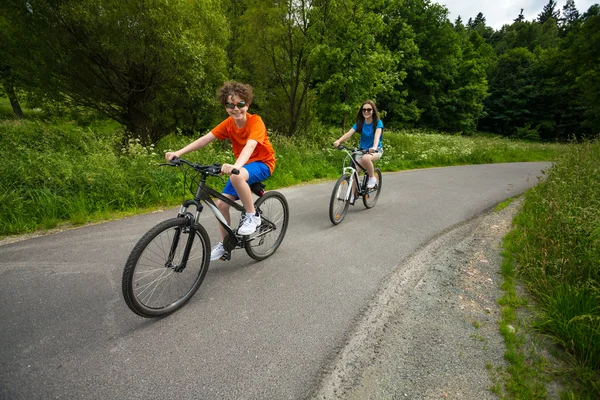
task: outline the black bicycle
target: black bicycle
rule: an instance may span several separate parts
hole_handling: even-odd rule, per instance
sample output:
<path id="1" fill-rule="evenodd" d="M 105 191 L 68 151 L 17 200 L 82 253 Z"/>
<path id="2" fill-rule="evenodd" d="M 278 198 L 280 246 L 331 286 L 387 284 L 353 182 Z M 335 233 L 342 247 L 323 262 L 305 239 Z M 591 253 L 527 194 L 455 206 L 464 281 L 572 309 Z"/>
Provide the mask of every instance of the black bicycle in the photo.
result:
<path id="1" fill-rule="evenodd" d="M 354 191 L 355 201 L 358 197 L 362 197 L 363 204 L 368 209 L 374 207 L 381 191 L 382 183 L 382 173 L 378 168 L 374 168 L 377 181 L 375 187 L 369 189 L 367 186 L 368 182 L 368 174 L 364 174 L 362 180 L 362 184 L 357 184 L 360 182 L 359 171 L 363 169 L 355 158 L 359 155 L 367 154 L 369 150 L 351 148 L 341 145 L 336 148 L 345 152 L 347 156 L 344 161 L 342 174 L 336 183 L 333 189 L 330 201 L 329 210 L 329 215 L 331 222 L 335 225 L 341 223 L 345 216 L 350 204 L 355 204 L 351 201 Z"/>
<path id="2" fill-rule="evenodd" d="M 159 317 L 167 315 L 182 307 L 198 290 L 209 268 L 211 247 L 207 230 L 198 222 L 205 203 L 227 232 L 223 245 L 228 255 L 233 249 L 244 248 L 248 255 L 256 260 L 262 260 L 272 255 L 281 244 L 286 232 L 289 220 L 289 208 L 285 197 L 277 191 L 264 192 L 264 185 L 260 182 L 251 185 L 251 189 L 258 197 L 254 204 L 256 211 L 261 217 L 262 222 L 254 234 L 242 236 L 237 234 L 237 229 L 230 227 L 212 199 L 218 198 L 242 213 L 242 219 L 245 211 L 242 205 L 225 197 L 207 184 L 207 178 L 213 176 L 221 176 L 221 164 L 203 165 L 176 158 L 169 163 L 160 165 L 179 166 L 185 175 L 190 171 L 195 175 L 190 188 L 194 194 L 194 199 L 184 201 L 176 217 L 163 221 L 149 230 L 138 242 L 133 249 L 126 263 L 122 278 L 122 291 L 126 303 L 133 312 L 144 317 Z M 193 205 L 195 214 L 189 210 Z M 233 174 L 238 174 L 239 170 L 234 170 Z"/>

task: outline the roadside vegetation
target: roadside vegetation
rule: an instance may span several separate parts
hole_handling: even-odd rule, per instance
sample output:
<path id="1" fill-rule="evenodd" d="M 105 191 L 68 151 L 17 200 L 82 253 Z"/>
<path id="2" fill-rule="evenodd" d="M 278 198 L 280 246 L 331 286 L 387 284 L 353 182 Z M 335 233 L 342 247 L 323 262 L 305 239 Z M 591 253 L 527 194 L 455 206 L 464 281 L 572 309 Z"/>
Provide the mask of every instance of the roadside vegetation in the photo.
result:
<path id="1" fill-rule="evenodd" d="M 39 120 L 0 119 L 0 157 L 7 161 L 0 166 L 0 235 L 10 235 L 52 228 L 65 223 L 77 225 L 160 207 L 173 206 L 188 194 L 183 187 L 182 174 L 171 168 L 158 167 L 164 160 L 164 152 L 182 147 L 194 137 L 177 134 L 167 135 L 155 145 L 143 146 L 136 138 L 125 141 L 122 126 L 104 119 L 87 124 L 68 121 L 49 123 Z M 385 131 L 385 156 L 377 165 L 384 171 L 441 166 L 521 161 L 548 161 L 556 159 L 565 145 L 516 141 L 496 136 L 456 136 L 417 131 Z M 339 175 L 343 158 L 342 153 L 333 149 L 330 144 L 339 136 L 339 129 L 318 128 L 310 137 L 292 138 L 271 133 L 278 160 L 276 171 L 266 184 L 272 189 L 323 179 L 334 179 Z M 214 142 L 209 147 L 188 155 L 190 160 L 206 163 L 221 162 L 232 162 L 231 153 L 224 143 Z"/>
<path id="2" fill-rule="evenodd" d="M 522 207 L 514 220 L 514 230 L 505 238 L 503 267 L 505 295 L 501 301 L 503 316 L 501 331 L 507 343 L 506 398 L 529 399 L 543 399 L 548 397 L 546 383 L 557 379 L 568 389 L 560 395 L 562 399 L 600 399 L 600 142 L 596 141 L 570 146 L 562 153 L 543 181 L 526 193 Z M 531 326 L 548 345 L 531 345 Z M 521 285 L 526 289 L 527 296 L 517 290 Z M 554 360 L 562 361 L 562 367 L 558 367 Z"/>

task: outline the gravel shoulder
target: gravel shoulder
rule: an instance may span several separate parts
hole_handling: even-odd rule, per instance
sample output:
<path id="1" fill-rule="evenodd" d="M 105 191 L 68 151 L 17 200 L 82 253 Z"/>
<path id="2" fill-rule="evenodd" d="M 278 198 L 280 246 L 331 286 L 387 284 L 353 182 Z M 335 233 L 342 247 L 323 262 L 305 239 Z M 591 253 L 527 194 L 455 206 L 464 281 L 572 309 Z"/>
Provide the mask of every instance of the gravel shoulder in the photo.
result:
<path id="1" fill-rule="evenodd" d="M 497 300 L 501 295 L 501 240 L 510 229 L 512 220 L 520 205 L 520 199 L 517 199 L 501 211 L 491 211 L 441 235 L 419 251 L 407 262 L 399 265 L 383 285 L 349 336 L 347 344 L 333 361 L 325 373 L 317 391 L 311 398 L 355 400 L 378 399 L 498 399 L 490 390 L 493 385 L 493 371 L 505 364 L 503 357 L 505 349 L 504 341 L 499 331 L 500 310 Z"/>

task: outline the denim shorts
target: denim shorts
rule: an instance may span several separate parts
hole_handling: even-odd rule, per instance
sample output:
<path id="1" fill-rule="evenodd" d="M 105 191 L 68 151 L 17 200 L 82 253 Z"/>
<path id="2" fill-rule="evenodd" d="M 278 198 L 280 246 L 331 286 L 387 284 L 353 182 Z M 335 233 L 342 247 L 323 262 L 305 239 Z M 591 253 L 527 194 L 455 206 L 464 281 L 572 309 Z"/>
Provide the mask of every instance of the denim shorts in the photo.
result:
<path id="1" fill-rule="evenodd" d="M 266 180 L 271 174 L 270 170 L 266 164 L 260 161 L 254 161 L 243 166 L 244 169 L 246 169 L 249 175 L 247 182 L 250 185 L 254 183 Z M 239 197 L 229 178 L 222 192 L 223 194 L 227 194 L 235 197 L 235 199 L 239 199 Z"/>

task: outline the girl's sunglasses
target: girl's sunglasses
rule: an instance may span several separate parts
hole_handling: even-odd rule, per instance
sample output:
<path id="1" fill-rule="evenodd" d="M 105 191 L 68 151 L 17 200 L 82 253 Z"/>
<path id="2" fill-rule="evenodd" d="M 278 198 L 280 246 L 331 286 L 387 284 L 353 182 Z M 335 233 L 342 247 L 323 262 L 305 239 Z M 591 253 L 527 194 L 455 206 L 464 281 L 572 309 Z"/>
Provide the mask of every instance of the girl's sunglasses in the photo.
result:
<path id="1" fill-rule="evenodd" d="M 372 112 L 373 110 L 373 108 L 362 108 L 362 111 L 365 112 Z"/>
<path id="2" fill-rule="evenodd" d="M 241 109 L 247 106 L 245 101 L 240 101 L 237 103 L 226 103 L 225 106 L 227 109 L 231 109 L 232 110 L 236 108 Z"/>

